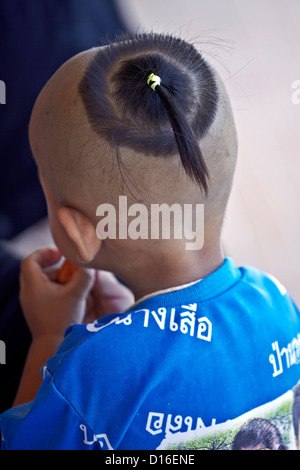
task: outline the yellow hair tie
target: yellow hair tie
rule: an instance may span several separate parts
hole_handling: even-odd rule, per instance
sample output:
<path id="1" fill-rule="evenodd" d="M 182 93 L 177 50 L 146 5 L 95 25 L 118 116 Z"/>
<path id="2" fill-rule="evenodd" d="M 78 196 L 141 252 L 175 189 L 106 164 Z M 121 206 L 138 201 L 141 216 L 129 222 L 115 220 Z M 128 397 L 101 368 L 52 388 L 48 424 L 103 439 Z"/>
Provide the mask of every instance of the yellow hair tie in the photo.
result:
<path id="1" fill-rule="evenodd" d="M 156 86 L 161 84 L 161 78 L 153 73 L 151 73 L 148 78 L 147 83 L 151 88 L 155 91 Z M 151 85 L 149 84 L 152 83 Z"/>

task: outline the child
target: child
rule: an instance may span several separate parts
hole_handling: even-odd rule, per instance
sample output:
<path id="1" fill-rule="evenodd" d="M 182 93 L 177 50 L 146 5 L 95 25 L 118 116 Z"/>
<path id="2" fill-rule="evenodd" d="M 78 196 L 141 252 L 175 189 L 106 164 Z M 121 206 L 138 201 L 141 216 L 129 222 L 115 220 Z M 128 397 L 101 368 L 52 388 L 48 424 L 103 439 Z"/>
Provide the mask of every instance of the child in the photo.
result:
<path id="1" fill-rule="evenodd" d="M 59 251 L 50 248 L 36 251 L 23 262 L 21 273 L 21 304 L 32 335 L 32 341 L 14 406 L 1 415 L 2 448 L 7 449 L 143 449 L 232 448 L 235 434 L 251 419 L 267 419 L 277 430 L 285 447 L 294 447 L 295 441 L 290 432 L 293 389 L 300 377 L 300 314 L 285 289 L 275 279 L 252 268 L 237 268 L 232 259 L 224 258 L 221 242 L 222 223 L 232 183 L 237 153 L 237 142 L 231 107 L 222 81 L 193 46 L 177 38 L 152 33 L 119 38 L 116 43 L 81 53 L 64 64 L 48 82 L 37 99 L 30 122 L 30 142 L 47 202 L 52 233 Z M 120 196 L 127 197 L 129 217 L 140 211 L 139 227 L 151 222 L 148 209 L 164 204 L 174 210 L 174 216 L 192 204 L 191 219 L 204 206 L 203 244 L 195 249 L 185 249 L 192 230 L 177 237 L 181 222 L 174 222 L 174 234 L 168 237 L 138 236 L 129 229 L 131 219 L 119 209 Z M 80 267 L 66 285 L 56 284 L 53 270 L 61 254 Z M 101 216 L 111 207 L 115 207 L 115 237 L 110 218 L 97 230 Z M 113 272 L 128 288 L 111 279 L 100 281 Z M 120 235 L 125 219 L 129 231 Z M 86 308 L 92 298 L 93 308 Z"/>

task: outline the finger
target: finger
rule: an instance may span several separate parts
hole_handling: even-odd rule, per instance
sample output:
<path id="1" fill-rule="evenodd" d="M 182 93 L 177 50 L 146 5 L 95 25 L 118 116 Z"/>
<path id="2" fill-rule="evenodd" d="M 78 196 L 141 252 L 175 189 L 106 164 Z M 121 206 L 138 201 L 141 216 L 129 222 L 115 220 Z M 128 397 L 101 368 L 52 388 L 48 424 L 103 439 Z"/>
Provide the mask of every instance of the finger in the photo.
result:
<path id="1" fill-rule="evenodd" d="M 26 257 L 22 263 L 24 267 L 24 264 L 27 268 L 27 264 L 29 266 L 36 264 L 38 264 L 41 268 L 45 268 L 53 264 L 54 264 L 60 260 L 62 256 L 58 249 L 50 247 L 45 247 L 47 248 L 42 248 L 35 251 Z"/>
<path id="2" fill-rule="evenodd" d="M 131 291 L 123 284 L 119 281 L 113 273 L 106 271 L 97 271 L 96 281 L 92 291 L 97 295 L 99 293 L 102 298 L 107 297 L 116 297 L 130 296 L 131 299 L 134 299 Z"/>
<path id="3" fill-rule="evenodd" d="M 46 248 L 42 248 L 35 251 L 24 259 L 21 264 L 21 277 L 25 278 L 34 276 L 38 274 L 44 274 L 43 269 L 47 268 L 52 265 L 58 262 L 62 256 L 60 252 L 56 248 L 48 247 Z"/>
<path id="4" fill-rule="evenodd" d="M 83 323 L 90 323 L 94 321 L 98 318 L 97 314 L 93 297 L 91 294 L 89 294 L 86 300 L 86 311 L 85 316 L 83 320 Z"/>
<path id="5" fill-rule="evenodd" d="M 53 282 L 57 282 L 58 273 L 59 271 L 59 267 L 51 267 L 49 268 L 44 270 L 44 272 L 47 276 L 50 281 Z"/>
<path id="6" fill-rule="evenodd" d="M 87 297 L 94 284 L 95 280 L 95 270 L 91 269 L 80 268 L 74 272 L 69 282 L 63 286 L 66 293 L 75 295 L 77 297 Z"/>
<path id="7" fill-rule="evenodd" d="M 94 289 L 96 293 L 100 286 L 102 296 L 108 296 L 111 294 L 111 290 L 117 287 L 119 287 L 120 284 L 118 280 L 111 272 L 105 271 L 97 271 L 95 284 Z"/>
<path id="8" fill-rule="evenodd" d="M 92 293 L 95 299 L 96 305 L 100 306 L 104 314 L 113 313 L 119 313 L 125 310 L 134 303 L 134 295 L 126 286 L 119 282 L 117 278 L 113 274 L 106 271 L 97 271 L 96 281 L 92 289 Z"/>
<path id="9" fill-rule="evenodd" d="M 41 268 L 46 268 L 56 263 L 60 260 L 62 256 L 58 249 L 57 248 L 49 247 L 45 247 L 47 248 L 42 248 L 35 251 L 30 255 L 29 256 L 30 260 L 34 263 L 38 264 Z"/>

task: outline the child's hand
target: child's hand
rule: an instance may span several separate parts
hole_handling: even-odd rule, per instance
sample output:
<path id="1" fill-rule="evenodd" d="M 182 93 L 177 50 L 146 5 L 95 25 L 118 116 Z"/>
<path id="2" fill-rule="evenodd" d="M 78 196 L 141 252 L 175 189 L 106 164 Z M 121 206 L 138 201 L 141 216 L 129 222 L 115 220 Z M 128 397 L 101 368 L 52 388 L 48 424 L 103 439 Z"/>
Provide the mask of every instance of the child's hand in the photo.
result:
<path id="1" fill-rule="evenodd" d="M 18 391 L 14 402 L 14 406 L 33 400 L 41 382 L 40 370 L 45 361 L 54 354 L 62 340 L 67 327 L 74 323 L 82 323 L 93 321 L 102 316 L 113 312 L 120 313 L 130 306 L 134 300 L 133 295 L 126 287 L 119 283 L 111 273 L 101 271 L 97 272 L 80 268 L 75 271 L 69 281 L 65 285 L 57 282 L 58 269 L 53 266 L 62 258 L 58 250 L 51 248 L 44 248 L 36 251 L 25 259 L 21 264 L 20 287 L 20 298 L 22 309 L 32 335 L 32 342 L 27 357 Z"/>
<path id="2" fill-rule="evenodd" d="M 44 248 L 36 251 L 27 257 L 21 264 L 20 285 L 20 300 L 24 315 L 31 331 L 33 339 L 41 337 L 63 337 L 65 330 L 70 324 L 83 322 L 86 314 L 86 305 L 89 294 L 95 282 L 95 271 L 80 268 L 75 272 L 70 280 L 67 284 L 60 284 L 55 281 L 57 270 L 50 271 L 49 268 L 55 264 L 60 260 L 61 256 L 60 252 L 56 249 L 52 248 Z"/>

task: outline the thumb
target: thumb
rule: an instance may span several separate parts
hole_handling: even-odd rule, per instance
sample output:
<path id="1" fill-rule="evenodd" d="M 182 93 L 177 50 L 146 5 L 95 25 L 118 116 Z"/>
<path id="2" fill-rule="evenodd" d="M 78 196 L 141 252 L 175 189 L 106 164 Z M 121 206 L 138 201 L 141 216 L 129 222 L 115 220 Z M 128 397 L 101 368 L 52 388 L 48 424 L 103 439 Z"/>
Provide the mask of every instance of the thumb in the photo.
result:
<path id="1" fill-rule="evenodd" d="M 74 272 L 69 282 L 65 286 L 65 293 L 72 295 L 76 297 L 87 297 L 90 291 L 93 287 L 95 282 L 95 270 L 93 269 L 80 268 Z"/>

